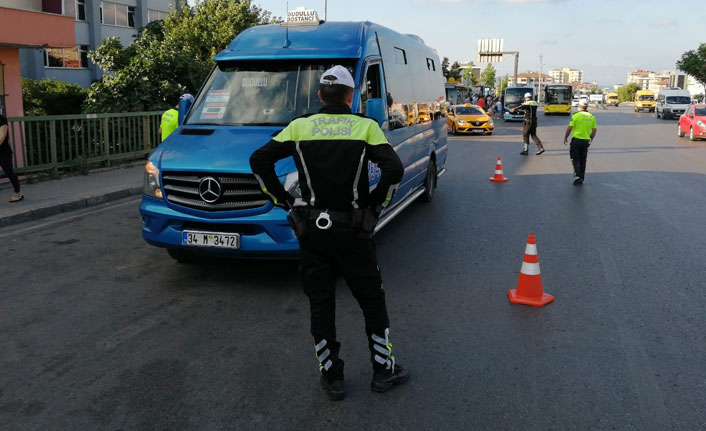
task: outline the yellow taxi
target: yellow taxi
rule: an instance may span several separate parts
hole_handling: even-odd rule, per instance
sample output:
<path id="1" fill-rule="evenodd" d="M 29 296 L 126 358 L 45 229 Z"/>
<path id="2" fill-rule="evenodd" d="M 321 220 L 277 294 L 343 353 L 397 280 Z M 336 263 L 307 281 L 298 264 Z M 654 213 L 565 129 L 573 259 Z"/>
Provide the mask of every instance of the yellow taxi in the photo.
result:
<path id="1" fill-rule="evenodd" d="M 476 105 L 467 104 L 461 105 L 454 105 L 449 108 L 447 119 L 447 126 L 449 131 L 453 134 L 463 133 L 491 135 L 494 129 L 494 125 L 493 121 L 483 109 Z"/>
<path id="2" fill-rule="evenodd" d="M 427 122 L 431 121 L 431 119 L 428 108 L 420 108 L 419 110 L 419 114 L 418 119 L 419 117 L 419 122 Z"/>

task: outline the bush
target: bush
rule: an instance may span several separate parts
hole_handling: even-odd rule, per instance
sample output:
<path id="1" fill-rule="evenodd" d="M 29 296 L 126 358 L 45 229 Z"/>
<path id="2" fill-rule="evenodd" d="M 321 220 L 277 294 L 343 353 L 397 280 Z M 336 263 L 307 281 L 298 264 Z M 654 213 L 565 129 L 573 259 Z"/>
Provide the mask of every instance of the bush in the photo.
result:
<path id="1" fill-rule="evenodd" d="M 25 115 L 30 116 L 57 115 L 77 114 L 81 113 L 89 91 L 78 85 L 65 82 L 54 79 L 47 79 L 38 81 L 27 78 L 22 78 L 22 93 Z"/>

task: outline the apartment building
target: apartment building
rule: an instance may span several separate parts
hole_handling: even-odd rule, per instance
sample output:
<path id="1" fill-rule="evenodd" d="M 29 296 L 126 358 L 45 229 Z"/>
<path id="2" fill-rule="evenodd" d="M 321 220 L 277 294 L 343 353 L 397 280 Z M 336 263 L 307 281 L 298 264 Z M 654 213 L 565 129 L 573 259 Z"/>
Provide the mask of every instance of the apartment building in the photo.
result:
<path id="1" fill-rule="evenodd" d="M 113 0 L 109 1 L 93 0 L 28 0 L 24 3 L 38 3 L 45 11 L 73 18 L 74 24 L 75 44 L 69 48 L 51 47 L 20 50 L 21 74 L 25 77 L 37 80 L 53 78 L 87 87 L 94 81 L 99 80 L 102 76 L 102 70 L 89 61 L 88 52 L 96 49 L 104 39 L 113 36 L 119 38 L 124 47 L 133 42 L 139 28 L 153 21 L 165 18 L 170 9 L 185 3 L 185 0 Z"/>
<path id="2" fill-rule="evenodd" d="M 27 49 L 31 50 L 46 47 L 54 49 L 62 49 L 75 46 L 73 19 L 58 14 L 42 0 L 0 0 L 0 113 L 9 117 L 22 116 L 24 112 L 22 102 L 21 79 L 21 56 L 20 51 Z"/>
<path id="3" fill-rule="evenodd" d="M 582 83 L 584 79 L 584 75 L 583 70 L 570 68 L 566 68 L 554 69 L 549 71 L 548 73 L 552 78 L 555 83 Z"/>

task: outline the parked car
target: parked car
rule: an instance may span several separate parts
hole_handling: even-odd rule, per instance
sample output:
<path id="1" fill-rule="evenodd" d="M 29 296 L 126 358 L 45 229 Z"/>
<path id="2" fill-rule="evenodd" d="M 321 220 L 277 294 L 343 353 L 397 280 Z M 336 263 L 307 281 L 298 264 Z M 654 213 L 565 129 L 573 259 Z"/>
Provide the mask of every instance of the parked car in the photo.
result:
<path id="1" fill-rule="evenodd" d="M 678 126 L 678 136 L 682 137 L 688 134 L 691 141 L 694 141 L 698 139 L 706 138 L 706 104 L 692 104 L 686 109 L 685 113 L 680 116 Z"/>

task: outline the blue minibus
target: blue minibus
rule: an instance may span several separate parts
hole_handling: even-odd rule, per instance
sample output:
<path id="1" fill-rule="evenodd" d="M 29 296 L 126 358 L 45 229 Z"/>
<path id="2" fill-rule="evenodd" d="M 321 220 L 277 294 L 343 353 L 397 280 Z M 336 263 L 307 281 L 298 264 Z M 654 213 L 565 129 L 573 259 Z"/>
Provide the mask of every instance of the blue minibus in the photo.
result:
<path id="1" fill-rule="evenodd" d="M 249 157 L 295 118 L 318 111 L 322 105 L 317 96 L 320 74 L 337 63 L 349 69 L 356 82 L 352 111 L 376 119 L 405 166 L 404 176 L 392 203 L 383 213 L 376 229 L 380 229 L 416 199 L 432 200 L 439 177 L 444 174 L 448 149 L 445 110 L 444 80 L 438 55 L 417 36 L 401 34 L 370 22 L 317 22 L 312 24 L 292 26 L 277 24 L 252 27 L 242 32 L 214 60 L 216 64 L 199 91 L 192 105 L 185 102 L 188 112 L 179 128 L 154 150 L 146 163 L 143 196 L 140 206 L 143 237 L 149 244 L 165 248 L 173 259 L 184 261 L 199 255 L 222 255 L 253 258 L 284 258 L 298 256 L 299 244 L 286 220 L 286 212 L 272 204 L 263 193 L 249 166 Z M 297 169 L 290 157 L 277 163 L 276 170 L 283 185 L 296 198 L 299 192 Z M 372 189 L 379 179 L 380 170 L 369 162 L 368 173 Z"/>
<path id="2" fill-rule="evenodd" d="M 515 120 L 520 121 L 524 119 L 524 113 L 517 111 L 514 113 L 509 113 L 510 109 L 516 108 L 524 102 L 524 94 L 529 93 L 534 99 L 534 88 L 531 86 L 512 86 L 505 89 L 503 104 L 503 121 Z"/>

